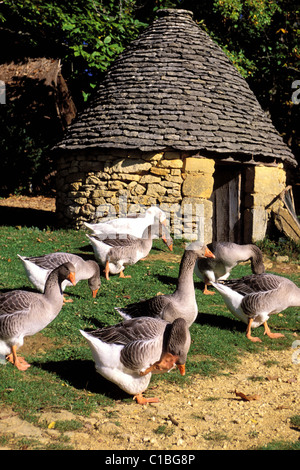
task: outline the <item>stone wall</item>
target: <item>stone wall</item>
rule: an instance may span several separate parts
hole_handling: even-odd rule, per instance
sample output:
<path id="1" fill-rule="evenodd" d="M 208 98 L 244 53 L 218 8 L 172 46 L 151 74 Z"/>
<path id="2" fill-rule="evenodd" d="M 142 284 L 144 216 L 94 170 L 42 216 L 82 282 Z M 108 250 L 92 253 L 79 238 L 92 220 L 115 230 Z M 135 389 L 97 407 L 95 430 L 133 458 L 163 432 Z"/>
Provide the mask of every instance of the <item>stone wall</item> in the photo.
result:
<path id="1" fill-rule="evenodd" d="M 171 231 L 175 238 L 199 239 L 206 243 L 212 242 L 213 204 L 211 198 L 213 192 L 215 160 L 184 152 L 145 152 L 117 150 L 112 149 L 107 151 L 89 151 L 73 153 L 65 153 L 58 159 L 57 184 L 57 198 L 56 203 L 58 219 L 64 227 L 81 228 L 84 222 L 97 222 L 107 217 L 111 218 L 126 216 L 130 213 L 142 212 L 154 204 L 164 210 L 169 219 Z M 255 242 L 264 238 L 267 232 L 272 210 L 282 203 L 277 197 L 286 185 L 286 174 L 282 164 L 276 166 L 251 165 L 245 168 L 245 181 L 242 196 L 244 234 L 244 243 Z"/>
<path id="2" fill-rule="evenodd" d="M 180 152 L 143 153 L 135 151 L 130 153 L 122 150 L 111 150 L 104 152 L 84 152 L 73 154 L 65 154 L 58 159 L 57 184 L 57 215 L 60 222 L 67 227 L 80 228 L 85 221 L 91 221 L 96 222 L 107 216 L 112 217 L 126 215 L 130 212 L 138 212 L 152 205 L 156 205 L 166 212 L 169 217 L 171 229 L 178 238 L 201 239 L 206 243 L 210 242 L 212 238 L 212 203 L 209 199 L 213 189 L 214 160 L 205 158 L 193 157 L 186 153 Z"/>

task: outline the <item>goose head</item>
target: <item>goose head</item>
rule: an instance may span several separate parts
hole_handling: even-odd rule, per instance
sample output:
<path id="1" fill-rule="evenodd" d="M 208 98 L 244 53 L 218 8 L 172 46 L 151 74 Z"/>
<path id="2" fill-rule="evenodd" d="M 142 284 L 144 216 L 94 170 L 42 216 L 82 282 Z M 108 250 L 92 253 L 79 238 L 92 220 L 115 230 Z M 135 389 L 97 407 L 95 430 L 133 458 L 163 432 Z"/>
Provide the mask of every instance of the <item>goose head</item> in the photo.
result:
<path id="1" fill-rule="evenodd" d="M 187 323 L 183 318 L 176 318 L 174 322 L 167 325 L 165 333 L 166 341 L 166 346 L 160 359 L 153 367 L 152 372 L 165 372 L 177 367 L 181 375 L 185 375 L 185 365 L 188 353 L 191 343 L 191 338 Z"/>
<path id="2" fill-rule="evenodd" d="M 197 257 L 200 258 L 215 258 L 215 255 L 210 251 L 208 247 L 201 242 L 200 241 L 196 241 L 191 243 L 185 248 L 187 251 L 192 251 L 197 254 Z"/>
<path id="3" fill-rule="evenodd" d="M 163 225 L 166 226 L 167 222 L 167 219 L 165 213 L 159 208 L 155 206 L 154 206 L 147 209 L 146 213 L 151 215 L 154 217 L 158 217 L 159 222 Z"/>
<path id="4" fill-rule="evenodd" d="M 69 262 L 68 262 L 61 265 L 57 268 L 58 276 L 59 281 L 62 282 L 65 280 L 69 280 L 74 286 L 76 285 L 75 274 L 75 268 L 73 264 Z"/>

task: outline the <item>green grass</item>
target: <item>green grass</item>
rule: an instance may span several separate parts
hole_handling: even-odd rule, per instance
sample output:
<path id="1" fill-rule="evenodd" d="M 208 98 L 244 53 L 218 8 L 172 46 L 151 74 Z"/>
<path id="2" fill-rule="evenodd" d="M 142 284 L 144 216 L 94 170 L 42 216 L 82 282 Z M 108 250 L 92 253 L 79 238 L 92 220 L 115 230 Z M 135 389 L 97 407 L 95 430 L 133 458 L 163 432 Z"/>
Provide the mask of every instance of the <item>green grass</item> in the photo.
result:
<path id="1" fill-rule="evenodd" d="M 168 254 L 168 250 L 161 240 L 155 240 L 150 254 L 160 254 L 159 260 L 148 259 L 126 269 L 127 274 L 132 274 L 132 279 L 121 279 L 117 276 L 112 276 L 109 282 L 102 276 L 102 285 L 95 300 L 92 296 L 86 282 L 81 282 L 76 286 L 66 290 L 74 302 L 65 304 L 57 318 L 40 333 L 46 342 L 42 348 L 27 354 L 25 359 L 32 364 L 25 374 L 9 364 L 0 367 L 0 402 L 10 405 L 28 420 L 34 420 L 35 415 L 42 409 L 65 409 L 79 415 L 88 415 L 99 407 L 114 404 L 116 399 L 127 400 L 128 396 L 96 374 L 90 350 L 79 329 L 96 328 L 117 323 L 122 320 L 113 308 L 125 305 L 143 298 L 148 298 L 160 292 L 169 293 L 174 292 L 180 263 L 164 259 L 162 253 Z M 199 310 L 197 321 L 191 327 L 192 343 L 186 367 L 186 376 L 182 377 L 176 372 L 153 377 L 152 382 L 175 382 L 182 385 L 192 380 L 194 373 L 205 376 L 222 373 L 225 367 L 234 367 L 245 352 L 257 352 L 267 349 L 285 349 L 290 348 L 295 338 L 294 333 L 299 330 L 299 310 L 291 308 L 283 312 L 282 316 L 275 315 L 270 322 L 272 331 L 279 331 L 285 334 L 285 338 L 273 341 L 263 335 L 263 328 L 257 329 L 255 334 L 263 339 L 263 343 L 252 343 L 245 337 L 245 325 L 235 319 L 228 311 L 218 293 L 213 296 L 203 296 L 199 280 L 195 277 L 196 294 Z M 36 228 L 20 228 L 2 226 L 0 230 L 2 245 L 0 260 L 0 292 L 10 289 L 31 288 L 17 254 L 30 256 L 43 254 L 55 251 L 67 251 L 79 254 L 94 256 L 84 231 L 62 230 L 40 230 Z M 231 277 L 239 277 L 251 273 L 250 264 L 234 268 Z M 184 249 L 183 241 L 175 240 L 174 253 L 181 256 Z M 298 283 L 297 275 L 291 275 L 291 279 Z"/>

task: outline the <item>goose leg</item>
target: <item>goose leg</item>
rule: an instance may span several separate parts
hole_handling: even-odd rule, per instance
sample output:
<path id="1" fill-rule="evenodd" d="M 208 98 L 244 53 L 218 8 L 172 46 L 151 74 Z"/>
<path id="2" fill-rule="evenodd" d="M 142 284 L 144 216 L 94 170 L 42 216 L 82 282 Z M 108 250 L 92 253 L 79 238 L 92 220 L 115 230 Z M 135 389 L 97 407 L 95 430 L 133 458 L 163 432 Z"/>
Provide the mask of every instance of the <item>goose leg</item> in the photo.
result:
<path id="1" fill-rule="evenodd" d="M 208 295 L 214 295 L 215 293 L 216 292 L 209 291 L 207 288 L 208 284 L 206 282 L 205 284 L 205 288 L 204 286 L 203 294 Z"/>
<path id="2" fill-rule="evenodd" d="M 214 295 L 215 293 L 216 292 L 209 291 L 207 287 L 209 285 L 210 285 L 209 279 L 205 276 L 204 281 L 204 287 L 203 294 L 206 295 Z"/>
<path id="3" fill-rule="evenodd" d="M 261 340 L 260 338 L 251 336 L 251 327 L 253 320 L 254 319 L 250 318 L 248 324 L 246 332 L 246 337 L 253 342 L 261 342 Z"/>
<path id="4" fill-rule="evenodd" d="M 127 275 L 125 276 L 123 271 L 123 269 L 120 273 L 119 277 L 122 278 L 131 278 L 131 275 Z"/>
<path id="5" fill-rule="evenodd" d="M 160 400 L 156 397 L 145 398 L 142 394 L 138 394 L 134 396 L 133 399 L 135 399 L 137 403 L 143 405 L 147 403 L 158 403 L 159 401 Z"/>
<path id="6" fill-rule="evenodd" d="M 7 360 L 16 366 L 19 370 L 23 371 L 27 370 L 30 366 L 31 365 L 27 363 L 23 357 L 18 357 L 17 354 L 17 348 L 14 344 L 11 349 L 12 351 L 6 358 Z"/>
<path id="7" fill-rule="evenodd" d="M 67 294 L 63 294 L 63 303 L 73 303 L 73 300 L 72 299 L 68 299 L 66 298 Z"/>
<path id="8" fill-rule="evenodd" d="M 106 263 L 104 271 L 106 280 L 109 280 L 109 263 L 107 260 Z"/>
<path id="9" fill-rule="evenodd" d="M 268 322 L 264 322 L 264 324 L 263 324 L 265 329 L 264 331 L 264 335 L 266 335 L 271 338 L 274 339 L 282 337 L 284 337 L 284 335 L 280 333 L 273 333 L 271 332 L 269 327 L 267 323 Z"/>

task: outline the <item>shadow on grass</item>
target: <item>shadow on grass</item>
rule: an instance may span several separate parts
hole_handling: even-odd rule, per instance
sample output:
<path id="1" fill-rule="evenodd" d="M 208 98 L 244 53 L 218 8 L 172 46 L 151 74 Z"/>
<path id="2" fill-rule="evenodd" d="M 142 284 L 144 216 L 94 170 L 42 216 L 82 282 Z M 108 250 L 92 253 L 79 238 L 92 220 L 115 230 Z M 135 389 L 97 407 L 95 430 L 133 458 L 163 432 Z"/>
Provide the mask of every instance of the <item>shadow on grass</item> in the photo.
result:
<path id="1" fill-rule="evenodd" d="M 232 319 L 224 316 L 218 315 L 199 312 L 197 317 L 195 323 L 199 325 L 207 325 L 218 328 L 224 330 L 233 330 L 241 332 L 245 332 L 247 326 L 242 322 L 233 318 Z"/>
<path id="2" fill-rule="evenodd" d="M 48 227 L 55 229 L 58 228 L 58 223 L 56 217 L 56 213 L 50 211 L 27 208 L 16 207 L 0 206 L 0 211 L 1 225 L 12 225 L 17 226 L 36 227 L 40 229 L 45 229 Z"/>
<path id="3" fill-rule="evenodd" d="M 94 394 L 101 394 L 113 400 L 117 400 L 131 397 L 121 390 L 118 386 L 102 377 L 99 373 L 96 372 L 95 366 L 92 360 L 77 360 L 50 361 L 43 364 L 33 364 L 43 370 L 56 375 L 64 382 L 68 383 L 77 390 L 85 390 Z"/>

